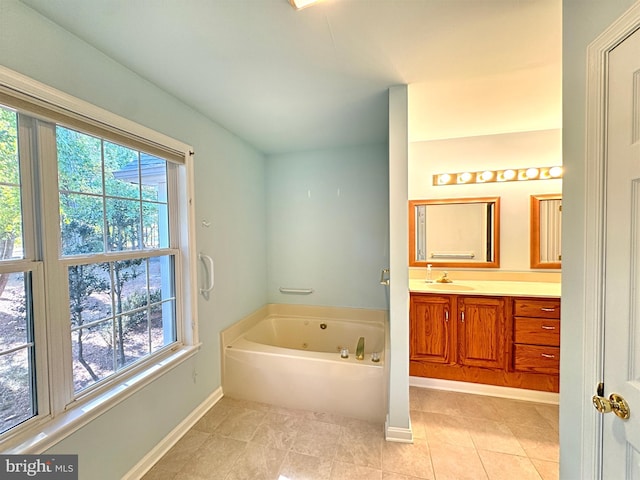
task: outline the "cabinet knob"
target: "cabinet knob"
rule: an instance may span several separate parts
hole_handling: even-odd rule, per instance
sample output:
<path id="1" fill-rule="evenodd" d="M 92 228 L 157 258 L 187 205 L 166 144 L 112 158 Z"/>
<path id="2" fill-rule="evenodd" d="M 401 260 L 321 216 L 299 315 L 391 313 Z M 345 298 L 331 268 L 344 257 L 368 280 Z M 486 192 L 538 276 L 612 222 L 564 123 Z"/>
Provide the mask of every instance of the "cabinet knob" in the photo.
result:
<path id="1" fill-rule="evenodd" d="M 556 328 L 555 326 L 543 325 L 540 327 L 545 330 L 555 330 Z"/>

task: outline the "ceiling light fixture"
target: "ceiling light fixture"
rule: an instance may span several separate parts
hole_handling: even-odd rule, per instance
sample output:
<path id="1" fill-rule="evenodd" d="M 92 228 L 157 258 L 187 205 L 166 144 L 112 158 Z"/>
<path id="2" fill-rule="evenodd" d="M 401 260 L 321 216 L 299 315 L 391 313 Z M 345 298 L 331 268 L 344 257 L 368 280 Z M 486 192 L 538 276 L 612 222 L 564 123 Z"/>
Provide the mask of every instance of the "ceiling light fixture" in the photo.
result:
<path id="1" fill-rule="evenodd" d="M 307 7 L 313 4 L 318 2 L 320 0 L 289 0 L 289 3 L 297 10 L 299 10 Z"/>

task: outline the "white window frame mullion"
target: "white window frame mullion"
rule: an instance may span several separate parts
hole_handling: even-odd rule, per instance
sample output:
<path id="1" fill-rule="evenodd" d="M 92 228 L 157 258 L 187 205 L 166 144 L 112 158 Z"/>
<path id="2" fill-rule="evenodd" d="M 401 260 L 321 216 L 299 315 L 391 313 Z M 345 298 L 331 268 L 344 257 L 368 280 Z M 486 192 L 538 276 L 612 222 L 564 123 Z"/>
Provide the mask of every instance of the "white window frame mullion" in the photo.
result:
<path id="1" fill-rule="evenodd" d="M 36 392 L 36 418 L 46 418 L 51 412 L 50 393 L 51 389 L 49 373 L 50 369 L 49 354 L 47 339 L 47 321 L 45 303 L 45 289 L 42 259 L 42 251 L 38 240 L 39 234 L 38 216 L 36 195 L 37 169 L 34 169 L 34 160 L 37 156 L 37 138 L 35 120 L 18 113 L 18 150 L 20 166 L 21 203 L 22 215 L 23 253 L 24 259 L 32 263 L 31 274 L 31 290 L 33 325 L 33 334 L 35 346 Z"/>
<path id="2" fill-rule="evenodd" d="M 41 193 L 40 206 L 42 231 L 42 245 L 45 269 L 45 283 L 47 287 L 46 308 L 49 313 L 48 332 L 52 414 L 56 414 L 64 411 L 73 398 L 72 353 L 70 330 L 68 288 L 68 275 L 65 265 L 59 261 L 61 253 L 59 227 L 60 229 L 56 128 L 55 124 L 42 121 L 37 121 L 40 180 L 39 184 Z"/>

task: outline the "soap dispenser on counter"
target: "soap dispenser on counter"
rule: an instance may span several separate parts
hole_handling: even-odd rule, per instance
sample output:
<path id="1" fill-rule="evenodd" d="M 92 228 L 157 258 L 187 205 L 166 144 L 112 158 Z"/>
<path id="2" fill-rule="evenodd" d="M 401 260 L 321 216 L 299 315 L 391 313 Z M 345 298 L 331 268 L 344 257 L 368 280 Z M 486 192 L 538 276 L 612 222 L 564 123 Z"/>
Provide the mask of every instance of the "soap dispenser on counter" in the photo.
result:
<path id="1" fill-rule="evenodd" d="M 425 283 L 433 283 L 432 276 L 432 264 L 427 264 L 426 276 Z"/>

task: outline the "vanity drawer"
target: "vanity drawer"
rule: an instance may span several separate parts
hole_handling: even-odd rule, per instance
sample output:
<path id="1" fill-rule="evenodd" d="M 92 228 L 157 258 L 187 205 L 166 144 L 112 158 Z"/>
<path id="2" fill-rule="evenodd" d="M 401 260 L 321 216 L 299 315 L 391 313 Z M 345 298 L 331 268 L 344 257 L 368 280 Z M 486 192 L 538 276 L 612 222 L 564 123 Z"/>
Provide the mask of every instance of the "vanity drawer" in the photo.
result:
<path id="1" fill-rule="evenodd" d="M 555 319 L 526 318 L 516 317 L 514 325 L 514 339 L 515 343 L 551 346 L 560 346 L 560 321 Z"/>
<path id="2" fill-rule="evenodd" d="M 560 351 L 559 347 L 555 347 L 531 345 L 520 345 L 516 344 L 514 347 L 514 370 L 519 371 L 540 373 L 555 374 L 559 374 L 559 361 Z"/>
<path id="3" fill-rule="evenodd" d="M 554 319 L 560 319 L 560 300 L 554 299 L 514 299 L 514 316 L 521 317 L 549 318 Z"/>

